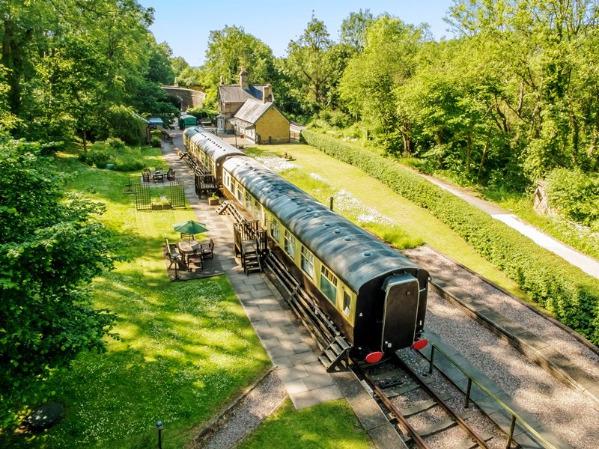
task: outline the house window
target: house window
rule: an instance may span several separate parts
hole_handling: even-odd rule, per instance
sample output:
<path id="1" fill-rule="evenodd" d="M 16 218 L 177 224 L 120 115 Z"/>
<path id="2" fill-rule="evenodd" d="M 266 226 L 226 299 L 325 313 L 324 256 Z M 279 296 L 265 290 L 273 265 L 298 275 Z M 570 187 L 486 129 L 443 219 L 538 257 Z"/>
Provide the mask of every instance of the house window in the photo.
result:
<path id="1" fill-rule="evenodd" d="M 351 315 L 350 314 L 351 308 L 351 297 L 348 293 L 348 292 L 344 290 L 343 301 L 343 313 L 347 316 Z"/>
<path id="2" fill-rule="evenodd" d="M 320 289 L 333 305 L 336 305 L 337 285 L 337 279 L 335 275 L 329 270 L 324 266 L 321 267 L 320 285 Z"/>
<path id="3" fill-rule="evenodd" d="M 284 237 L 284 248 L 286 253 L 293 259 L 295 254 L 295 239 L 293 235 L 287 230 L 285 230 Z"/>
<path id="4" fill-rule="evenodd" d="M 302 246 L 301 251 L 301 267 L 303 271 L 311 277 L 315 276 L 314 275 L 314 256 L 306 247 Z"/>
<path id="5" fill-rule="evenodd" d="M 270 232 L 273 239 L 278 242 L 280 238 L 279 225 L 279 223 L 275 220 L 273 220 L 270 225 Z"/>

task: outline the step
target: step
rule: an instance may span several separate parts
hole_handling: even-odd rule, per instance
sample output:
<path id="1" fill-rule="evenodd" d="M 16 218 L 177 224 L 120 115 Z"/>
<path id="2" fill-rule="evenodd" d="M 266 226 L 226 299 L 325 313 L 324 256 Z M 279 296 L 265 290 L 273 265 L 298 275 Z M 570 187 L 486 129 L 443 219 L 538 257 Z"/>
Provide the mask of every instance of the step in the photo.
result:
<path id="1" fill-rule="evenodd" d="M 340 345 L 342 349 L 347 350 L 345 349 L 350 349 L 351 347 L 347 342 L 344 337 L 340 336 L 339 336 L 335 338 L 335 342 L 336 342 Z"/>

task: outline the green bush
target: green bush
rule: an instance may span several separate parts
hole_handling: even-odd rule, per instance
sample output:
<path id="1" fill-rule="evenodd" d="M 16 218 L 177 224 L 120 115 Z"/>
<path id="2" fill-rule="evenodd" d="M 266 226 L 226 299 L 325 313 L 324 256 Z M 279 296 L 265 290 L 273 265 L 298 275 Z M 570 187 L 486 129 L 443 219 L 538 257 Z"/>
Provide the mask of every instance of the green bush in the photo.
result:
<path id="1" fill-rule="evenodd" d="M 151 141 L 151 146 L 156 148 L 160 148 L 161 146 L 161 141 L 160 137 L 152 136 Z"/>
<path id="2" fill-rule="evenodd" d="M 106 118 L 108 126 L 108 131 L 111 136 L 117 137 L 129 145 L 140 145 L 146 142 L 146 136 L 147 122 L 131 108 L 123 105 L 117 105 L 110 108 Z"/>
<path id="3" fill-rule="evenodd" d="M 430 183 L 414 173 L 389 159 L 355 145 L 349 144 L 309 130 L 304 130 L 301 134 L 307 143 L 335 158 L 355 166 L 387 185 L 397 193 L 429 211 L 456 232 L 484 257 L 502 270 L 520 286 L 535 301 L 551 312 L 562 322 L 585 336 L 595 344 L 599 344 L 599 285 L 597 281 L 551 253 L 539 247 L 533 242 L 516 231 L 449 193 Z"/>
<path id="4" fill-rule="evenodd" d="M 599 230 L 599 177 L 586 174 L 578 170 L 571 170 L 559 168 L 552 171 L 547 178 L 548 186 L 547 192 L 550 206 L 555 209 L 566 218 Z"/>
<path id="5" fill-rule="evenodd" d="M 111 148 L 117 150 L 124 150 L 126 147 L 125 143 L 120 138 L 116 137 L 110 137 L 105 140 L 105 144 L 109 146 Z"/>
<path id="6" fill-rule="evenodd" d="M 79 156 L 80 161 L 90 166 L 95 166 L 101 169 L 106 168 L 108 164 L 112 164 L 114 170 L 126 172 L 140 170 L 144 168 L 142 152 L 141 148 L 137 147 L 128 147 L 123 144 L 122 149 L 119 143 L 121 139 L 108 139 L 103 142 L 95 142 L 87 152 L 82 152 Z"/>

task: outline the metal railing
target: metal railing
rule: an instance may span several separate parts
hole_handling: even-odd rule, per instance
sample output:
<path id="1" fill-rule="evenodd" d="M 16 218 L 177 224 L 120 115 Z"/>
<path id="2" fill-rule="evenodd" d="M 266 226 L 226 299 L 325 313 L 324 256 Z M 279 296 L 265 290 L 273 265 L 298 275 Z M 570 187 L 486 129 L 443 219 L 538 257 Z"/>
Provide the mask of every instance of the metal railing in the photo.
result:
<path id="1" fill-rule="evenodd" d="M 511 418 L 510 427 L 508 433 L 508 438 L 505 448 L 509 449 L 514 439 L 514 432 L 517 424 L 526 432 L 528 436 L 545 449 L 560 449 L 560 447 L 549 441 L 520 416 L 514 409 L 507 404 L 488 388 L 479 381 L 473 377 L 435 343 L 429 343 L 431 347 L 430 359 L 421 350 L 420 353 L 429 363 L 428 373 L 432 374 L 433 368 L 437 368 L 442 375 L 455 384 L 439 367 L 434 365 L 435 356 L 435 352 L 441 353 L 445 358 L 449 362 L 458 370 L 462 373 L 467 380 L 465 403 L 467 409 L 471 401 L 471 397 L 472 385 L 474 384 L 484 393 L 502 408 Z"/>

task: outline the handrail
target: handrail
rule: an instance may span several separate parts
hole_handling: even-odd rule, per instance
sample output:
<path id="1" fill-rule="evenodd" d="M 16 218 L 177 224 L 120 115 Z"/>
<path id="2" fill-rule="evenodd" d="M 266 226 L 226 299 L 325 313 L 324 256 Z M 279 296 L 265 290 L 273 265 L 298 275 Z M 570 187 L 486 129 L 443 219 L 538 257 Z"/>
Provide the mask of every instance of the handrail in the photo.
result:
<path id="1" fill-rule="evenodd" d="M 483 392 L 492 399 L 506 411 L 511 417 L 510 430 L 508 434 L 508 440 L 505 449 L 509 449 L 513 440 L 515 427 L 517 423 L 527 431 L 528 435 L 532 437 L 536 442 L 540 444 L 546 449 L 560 449 L 560 447 L 550 442 L 529 424 L 511 407 L 498 397 L 490 390 L 480 382 L 469 374 L 443 350 L 435 343 L 430 342 L 431 348 L 431 355 L 429 360 L 420 350 L 420 354 L 429 362 L 429 374 L 433 373 L 433 367 L 435 367 L 443 374 L 439 367 L 434 365 L 434 357 L 435 351 L 439 352 L 456 368 L 468 379 L 466 394 L 465 407 L 467 408 L 471 399 L 470 398 L 471 389 L 473 382 Z"/>

